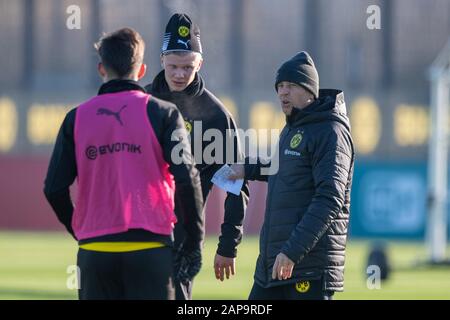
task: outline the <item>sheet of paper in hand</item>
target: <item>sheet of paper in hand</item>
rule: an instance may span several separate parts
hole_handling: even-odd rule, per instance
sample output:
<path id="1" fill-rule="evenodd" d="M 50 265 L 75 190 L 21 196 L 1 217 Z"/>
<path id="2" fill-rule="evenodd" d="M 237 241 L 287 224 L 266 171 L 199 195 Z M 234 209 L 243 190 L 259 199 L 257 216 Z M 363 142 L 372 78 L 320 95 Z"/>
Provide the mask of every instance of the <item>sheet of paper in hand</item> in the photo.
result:
<path id="1" fill-rule="evenodd" d="M 224 166 L 217 171 L 214 175 L 211 180 L 215 185 L 224 190 L 228 192 L 232 193 L 236 195 L 239 195 L 243 184 L 243 179 L 233 180 L 228 179 L 228 178 L 233 172 L 230 166 L 229 166 L 225 164 Z"/>

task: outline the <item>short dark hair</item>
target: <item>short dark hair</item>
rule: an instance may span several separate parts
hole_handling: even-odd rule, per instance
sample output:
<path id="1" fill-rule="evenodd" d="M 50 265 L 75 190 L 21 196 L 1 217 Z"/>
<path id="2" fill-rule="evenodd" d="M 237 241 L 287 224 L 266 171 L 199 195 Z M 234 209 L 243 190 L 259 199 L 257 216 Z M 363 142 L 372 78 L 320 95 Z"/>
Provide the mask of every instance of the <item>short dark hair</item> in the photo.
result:
<path id="1" fill-rule="evenodd" d="M 96 44 L 94 45 L 104 66 L 116 74 L 120 78 L 130 75 L 135 69 L 139 65 L 143 63 L 145 44 L 140 34 L 132 28 L 123 28 L 108 34 L 104 34 Z"/>

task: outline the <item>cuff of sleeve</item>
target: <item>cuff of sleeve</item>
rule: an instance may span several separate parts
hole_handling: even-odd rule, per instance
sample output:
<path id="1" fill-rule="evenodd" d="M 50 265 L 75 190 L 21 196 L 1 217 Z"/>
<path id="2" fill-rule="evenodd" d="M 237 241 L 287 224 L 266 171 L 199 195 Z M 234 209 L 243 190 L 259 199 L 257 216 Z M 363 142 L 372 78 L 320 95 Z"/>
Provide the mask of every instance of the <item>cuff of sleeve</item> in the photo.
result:
<path id="1" fill-rule="evenodd" d="M 216 253 L 221 256 L 231 258 L 235 258 L 237 255 L 237 249 L 235 248 L 225 248 L 219 244 L 217 249 Z"/>
<path id="2" fill-rule="evenodd" d="M 284 246 L 281 251 L 284 254 L 291 260 L 296 264 L 297 264 L 303 259 L 304 255 L 303 253 L 292 249 L 286 246 Z"/>

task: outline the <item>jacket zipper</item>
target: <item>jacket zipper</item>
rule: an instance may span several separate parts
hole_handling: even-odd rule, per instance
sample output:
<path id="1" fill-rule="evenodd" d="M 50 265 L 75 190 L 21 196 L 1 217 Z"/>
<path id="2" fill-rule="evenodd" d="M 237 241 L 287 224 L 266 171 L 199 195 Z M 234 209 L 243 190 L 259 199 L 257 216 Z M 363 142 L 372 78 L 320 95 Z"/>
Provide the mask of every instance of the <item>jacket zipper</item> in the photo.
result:
<path id="1" fill-rule="evenodd" d="M 281 156 L 281 150 L 287 137 L 288 137 L 291 130 L 291 126 L 287 123 L 288 130 L 286 134 L 284 136 L 282 140 L 280 140 L 279 145 L 279 159 L 278 161 L 280 162 Z M 271 196 L 273 192 L 273 190 L 276 184 L 278 172 L 274 177 L 273 186 L 268 196 L 269 196 L 269 200 L 267 204 L 268 208 L 265 209 L 267 210 L 271 210 L 271 206 L 272 198 Z M 268 239 L 265 244 L 265 246 L 264 250 L 266 259 L 268 258 L 268 254 L 267 250 L 268 246 Z M 265 224 L 266 237 L 270 236 L 269 235 L 268 231 L 269 221 Z M 269 283 L 270 281 L 270 273 L 267 266 L 266 268 L 267 272 L 266 276 L 269 275 Z M 269 219 L 272 217 L 268 217 Z M 280 163 L 279 164 L 280 167 Z"/>

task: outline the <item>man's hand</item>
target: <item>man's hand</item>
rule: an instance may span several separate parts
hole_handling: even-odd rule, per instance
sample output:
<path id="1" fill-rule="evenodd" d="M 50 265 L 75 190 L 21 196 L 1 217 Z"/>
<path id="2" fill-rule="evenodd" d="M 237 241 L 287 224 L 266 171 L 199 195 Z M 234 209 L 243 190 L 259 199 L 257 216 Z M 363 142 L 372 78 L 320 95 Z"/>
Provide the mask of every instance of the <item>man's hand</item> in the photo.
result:
<path id="1" fill-rule="evenodd" d="M 225 274 L 228 280 L 230 276 L 235 274 L 235 258 L 224 257 L 218 254 L 215 255 L 214 263 L 214 267 L 216 279 L 222 281 L 224 280 L 224 276 Z"/>
<path id="2" fill-rule="evenodd" d="M 245 176 L 245 172 L 244 165 L 242 164 L 235 164 L 231 165 L 231 167 L 232 171 L 233 169 L 234 174 L 232 174 L 228 177 L 230 180 L 234 180 L 243 179 Z"/>
<path id="3" fill-rule="evenodd" d="M 283 253 L 279 253 L 276 258 L 273 268 L 272 277 L 272 279 L 285 280 L 291 278 L 293 269 L 295 263 L 291 260 L 284 254 Z"/>
<path id="4" fill-rule="evenodd" d="M 174 278 L 182 283 L 186 283 L 193 280 L 193 279 L 199 272 L 201 268 L 202 264 L 202 257 L 200 249 L 190 250 L 186 250 L 182 247 L 175 253 L 174 272 Z"/>

